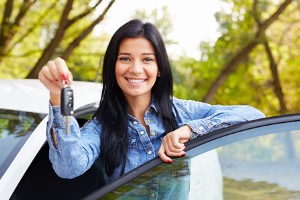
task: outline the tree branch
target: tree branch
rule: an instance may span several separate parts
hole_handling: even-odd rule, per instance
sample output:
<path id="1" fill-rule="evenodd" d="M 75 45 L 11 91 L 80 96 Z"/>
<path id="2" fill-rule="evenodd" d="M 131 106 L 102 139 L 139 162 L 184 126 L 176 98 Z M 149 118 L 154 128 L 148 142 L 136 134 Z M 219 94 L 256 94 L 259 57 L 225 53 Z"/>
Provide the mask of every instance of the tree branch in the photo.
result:
<path id="1" fill-rule="evenodd" d="M 7 44 L 8 37 L 11 37 L 7 34 L 9 34 L 10 26 L 10 20 L 13 8 L 13 6 L 14 0 L 7 0 L 5 4 L 5 7 L 2 21 L 0 29 L 0 59 L 4 54 Z"/>
<path id="2" fill-rule="evenodd" d="M 80 42 L 90 34 L 94 28 L 99 22 L 103 20 L 104 17 L 108 11 L 115 1 L 116 0 L 111 0 L 109 4 L 105 9 L 101 15 L 92 23 L 84 30 L 83 29 L 82 33 L 71 42 L 68 47 L 65 51 L 62 56 L 63 59 L 67 60 L 73 51 L 78 45 L 79 47 Z"/>
<path id="3" fill-rule="evenodd" d="M 73 0 L 68 0 L 64 8 L 59 24 L 58 28 L 57 28 L 55 36 L 48 45 L 43 52 L 43 53 L 34 67 L 31 71 L 27 76 L 26 78 L 37 78 L 38 76 L 38 74 L 41 68 L 51 57 L 62 40 L 67 27 L 68 20 L 68 16 L 72 8 L 73 2 Z"/>
<path id="4" fill-rule="evenodd" d="M 77 16 L 72 19 L 69 20 L 68 25 L 69 26 L 70 26 L 79 20 L 83 18 L 92 12 L 99 6 L 102 1 L 103 0 L 98 0 L 96 4 L 92 7 L 91 8 L 86 10 L 86 11 L 81 14 Z"/>
<path id="5" fill-rule="evenodd" d="M 274 92 L 277 97 L 279 101 L 280 107 L 280 113 L 282 114 L 286 113 L 287 110 L 286 105 L 284 100 L 284 96 L 280 82 L 279 78 L 278 69 L 278 64 L 276 63 L 270 47 L 266 37 L 265 36 L 264 45 L 265 49 L 268 57 L 273 78 L 273 82 Z"/>
<path id="6" fill-rule="evenodd" d="M 202 101 L 207 102 L 211 102 L 214 97 L 214 96 L 218 89 L 225 81 L 229 76 L 232 73 L 237 69 L 240 63 L 246 59 L 249 54 L 260 42 L 261 38 L 266 30 L 274 21 L 278 19 L 279 15 L 283 12 L 292 1 L 293 0 L 288 0 L 284 1 L 273 15 L 262 23 L 261 24 L 258 30 L 255 35 L 255 38 L 245 46 L 242 48 L 240 52 L 236 54 L 236 56 L 229 60 L 229 61 L 209 89 L 207 93 L 203 98 Z"/>

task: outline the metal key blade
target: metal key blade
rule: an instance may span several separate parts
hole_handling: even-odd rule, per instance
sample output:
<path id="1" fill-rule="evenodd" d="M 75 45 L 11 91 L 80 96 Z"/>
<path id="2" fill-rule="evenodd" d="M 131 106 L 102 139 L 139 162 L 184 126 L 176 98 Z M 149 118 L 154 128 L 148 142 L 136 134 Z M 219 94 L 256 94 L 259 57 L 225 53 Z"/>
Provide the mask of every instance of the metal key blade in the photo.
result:
<path id="1" fill-rule="evenodd" d="M 68 118 L 70 117 L 67 116 L 65 117 L 66 121 L 66 133 L 68 136 L 69 123 L 69 119 Z"/>

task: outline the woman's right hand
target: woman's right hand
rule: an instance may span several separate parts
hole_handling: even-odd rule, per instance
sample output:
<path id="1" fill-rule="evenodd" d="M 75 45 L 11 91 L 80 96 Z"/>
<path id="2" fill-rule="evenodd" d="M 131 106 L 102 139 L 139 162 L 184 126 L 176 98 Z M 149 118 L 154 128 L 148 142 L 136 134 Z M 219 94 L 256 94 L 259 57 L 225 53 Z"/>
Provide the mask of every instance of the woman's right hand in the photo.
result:
<path id="1" fill-rule="evenodd" d="M 43 84 L 50 92 L 50 101 L 53 106 L 57 106 L 60 105 L 60 95 L 64 84 L 63 83 L 67 84 L 71 84 L 72 80 L 72 75 L 67 66 L 65 61 L 64 60 L 60 58 L 53 59 L 55 60 L 50 61 L 44 66 L 43 67 L 39 73 L 38 77 L 39 79 Z"/>

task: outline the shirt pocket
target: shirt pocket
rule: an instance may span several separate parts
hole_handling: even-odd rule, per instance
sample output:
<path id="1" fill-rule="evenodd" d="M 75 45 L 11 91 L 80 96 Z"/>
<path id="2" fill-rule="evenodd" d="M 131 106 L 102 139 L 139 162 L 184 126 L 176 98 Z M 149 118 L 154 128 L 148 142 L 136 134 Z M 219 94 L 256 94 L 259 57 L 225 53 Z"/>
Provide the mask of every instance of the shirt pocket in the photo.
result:
<path id="1" fill-rule="evenodd" d="M 137 167 L 141 164 L 140 154 L 138 150 L 137 139 L 135 138 L 129 138 L 129 145 L 128 152 L 128 156 L 126 164 L 126 168 L 128 168 L 124 171 L 129 171 Z"/>

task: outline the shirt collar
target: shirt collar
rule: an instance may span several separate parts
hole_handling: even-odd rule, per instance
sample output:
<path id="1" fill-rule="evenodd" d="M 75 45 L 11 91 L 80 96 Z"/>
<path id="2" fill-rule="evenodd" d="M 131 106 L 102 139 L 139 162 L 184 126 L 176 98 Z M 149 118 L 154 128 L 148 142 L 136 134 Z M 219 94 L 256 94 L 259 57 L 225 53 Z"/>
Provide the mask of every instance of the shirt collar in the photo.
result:
<path id="1" fill-rule="evenodd" d="M 148 109 L 154 108 L 153 109 L 157 112 L 158 112 L 156 106 L 155 108 L 154 99 L 152 96 L 149 107 Z"/>
<path id="2" fill-rule="evenodd" d="M 158 112 L 156 107 L 154 103 L 154 99 L 152 96 L 150 103 L 150 104 L 147 110 L 146 109 L 146 114 L 148 110 L 149 112 L 152 108 L 156 113 Z M 133 115 L 128 114 L 130 122 L 131 121 L 136 119 L 132 116 Z"/>

